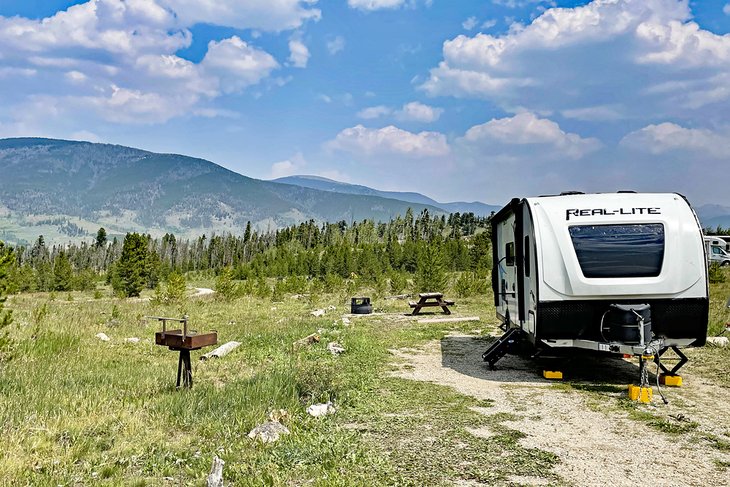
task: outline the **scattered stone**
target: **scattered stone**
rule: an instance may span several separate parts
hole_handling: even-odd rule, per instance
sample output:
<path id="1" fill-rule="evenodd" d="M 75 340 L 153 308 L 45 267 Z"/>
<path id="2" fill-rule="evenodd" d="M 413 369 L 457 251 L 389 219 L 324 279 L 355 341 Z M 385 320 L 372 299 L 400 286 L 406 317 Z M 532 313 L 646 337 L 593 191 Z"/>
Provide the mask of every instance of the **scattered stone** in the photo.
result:
<path id="1" fill-rule="evenodd" d="M 293 347 L 296 349 L 304 346 L 308 346 L 320 342 L 321 337 L 317 333 L 313 333 L 293 343 Z"/>
<path id="2" fill-rule="evenodd" d="M 125 338 L 125 340 L 123 341 L 130 343 L 138 343 L 140 340 L 140 338 L 136 337 L 128 337 L 130 338 Z"/>
<path id="3" fill-rule="evenodd" d="M 332 310 L 330 311 L 336 310 L 336 307 L 333 305 L 331 305 L 327 307 L 327 310 Z"/>
<path id="4" fill-rule="evenodd" d="M 106 342 L 110 341 L 110 339 L 105 333 L 101 332 L 94 336 L 102 341 Z"/>
<path id="5" fill-rule="evenodd" d="M 351 322 L 349 318 L 344 316 L 342 318 L 342 322 L 344 325 L 348 325 L 352 323 Z"/>
<path id="6" fill-rule="evenodd" d="M 320 317 L 325 315 L 326 311 L 323 309 L 319 309 L 312 311 L 310 314 L 316 317 Z"/>
<path id="7" fill-rule="evenodd" d="M 727 338 L 729 337 L 708 337 L 707 339 L 707 343 L 718 347 L 727 347 L 730 343 L 730 339 Z"/>
<path id="8" fill-rule="evenodd" d="M 217 456 L 214 457 L 210 473 L 207 478 L 207 487 L 223 487 L 223 467 L 225 462 Z"/>
<path id="9" fill-rule="evenodd" d="M 259 440 L 263 443 L 272 443 L 278 441 L 281 435 L 289 434 L 290 432 L 286 427 L 277 421 L 268 421 L 255 427 L 248 435 L 249 438 Z"/>
<path id="10" fill-rule="evenodd" d="M 328 351 L 329 351 L 334 355 L 339 355 L 345 352 L 345 348 L 340 344 L 336 342 L 330 342 L 327 347 Z"/>
<path id="11" fill-rule="evenodd" d="M 315 404 L 309 406 L 306 410 L 308 414 L 314 417 L 320 417 L 335 413 L 336 409 L 329 400 L 327 403 Z"/>
<path id="12" fill-rule="evenodd" d="M 230 341 L 225 344 L 220 346 L 208 353 L 201 355 L 200 360 L 203 361 L 207 360 L 211 358 L 220 358 L 226 355 L 236 348 L 241 345 L 241 342 L 234 341 Z"/>

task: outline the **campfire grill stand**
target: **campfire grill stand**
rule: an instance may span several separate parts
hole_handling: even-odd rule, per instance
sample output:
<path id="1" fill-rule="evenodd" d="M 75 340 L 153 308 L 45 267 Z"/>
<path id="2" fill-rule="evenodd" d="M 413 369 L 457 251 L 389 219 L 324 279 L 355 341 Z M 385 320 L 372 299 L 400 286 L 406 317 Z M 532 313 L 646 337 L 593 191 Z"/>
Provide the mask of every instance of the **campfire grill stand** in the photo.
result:
<path id="1" fill-rule="evenodd" d="M 176 387 L 180 388 L 182 382 L 182 387 L 191 388 L 193 384 L 192 369 L 190 357 L 190 352 L 208 346 L 217 344 L 217 332 L 199 333 L 193 330 L 188 330 L 188 316 L 184 315 L 181 319 L 175 318 L 150 316 L 144 317 L 150 319 L 155 319 L 162 322 L 162 331 L 155 334 L 155 341 L 157 345 L 166 346 L 173 351 L 178 351 L 179 353 Z M 182 329 L 167 330 L 167 321 L 182 323 Z"/>

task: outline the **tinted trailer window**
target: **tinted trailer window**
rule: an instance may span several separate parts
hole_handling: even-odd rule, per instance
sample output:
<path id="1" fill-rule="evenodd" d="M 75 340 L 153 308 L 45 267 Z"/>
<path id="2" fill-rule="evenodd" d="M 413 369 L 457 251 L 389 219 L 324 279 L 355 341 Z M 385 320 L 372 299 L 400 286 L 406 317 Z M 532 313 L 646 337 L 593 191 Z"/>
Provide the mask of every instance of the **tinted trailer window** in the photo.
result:
<path id="1" fill-rule="evenodd" d="M 662 224 L 630 224 L 626 225 L 594 225 L 570 226 L 569 231 L 584 277 L 593 278 L 656 277 L 661 273 L 665 245 L 664 228 Z"/>

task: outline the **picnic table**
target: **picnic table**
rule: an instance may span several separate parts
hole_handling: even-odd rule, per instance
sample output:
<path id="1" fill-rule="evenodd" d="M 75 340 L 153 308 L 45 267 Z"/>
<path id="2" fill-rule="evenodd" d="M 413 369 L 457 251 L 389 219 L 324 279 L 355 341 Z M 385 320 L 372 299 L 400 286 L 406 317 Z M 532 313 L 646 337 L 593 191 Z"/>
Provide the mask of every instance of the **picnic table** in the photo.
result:
<path id="1" fill-rule="evenodd" d="M 453 301 L 444 299 L 443 294 L 438 292 L 431 292 L 427 293 L 419 293 L 419 301 L 409 301 L 409 305 L 413 310 L 412 315 L 417 315 L 423 307 L 430 307 L 437 306 L 442 308 L 445 314 L 449 315 L 451 313 L 448 307 L 456 303 Z"/>

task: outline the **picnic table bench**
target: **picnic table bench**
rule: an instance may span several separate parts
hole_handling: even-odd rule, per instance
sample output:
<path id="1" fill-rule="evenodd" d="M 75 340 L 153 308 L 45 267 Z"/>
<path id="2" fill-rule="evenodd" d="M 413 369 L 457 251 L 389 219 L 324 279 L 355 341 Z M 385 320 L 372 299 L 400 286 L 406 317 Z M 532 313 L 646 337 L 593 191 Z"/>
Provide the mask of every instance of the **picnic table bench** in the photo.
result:
<path id="1" fill-rule="evenodd" d="M 419 301 L 409 301 L 409 305 L 413 310 L 412 315 L 417 315 L 423 307 L 430 307 L 437 306 L 442 308 L 445 314 L 451 314 L 448 306 L 456 305 L 454 301 L 444 299 L 442 293 L 434 292 L 428 293 L 419 293 Z"/>

